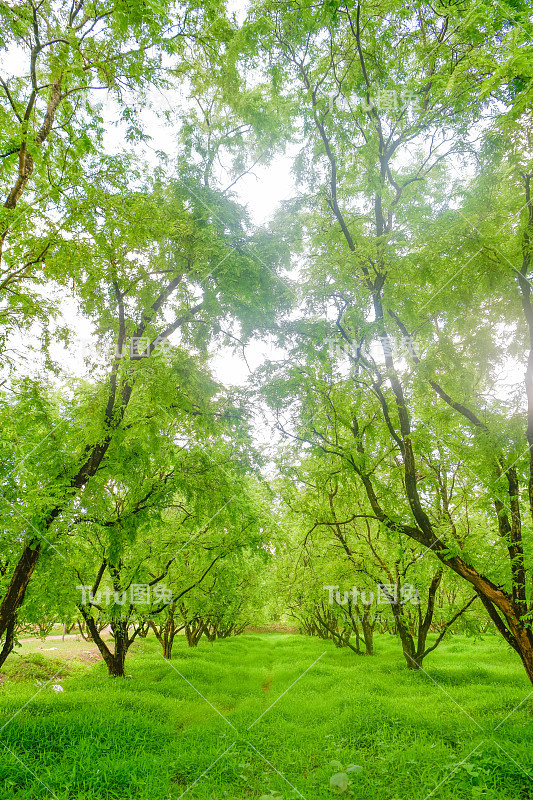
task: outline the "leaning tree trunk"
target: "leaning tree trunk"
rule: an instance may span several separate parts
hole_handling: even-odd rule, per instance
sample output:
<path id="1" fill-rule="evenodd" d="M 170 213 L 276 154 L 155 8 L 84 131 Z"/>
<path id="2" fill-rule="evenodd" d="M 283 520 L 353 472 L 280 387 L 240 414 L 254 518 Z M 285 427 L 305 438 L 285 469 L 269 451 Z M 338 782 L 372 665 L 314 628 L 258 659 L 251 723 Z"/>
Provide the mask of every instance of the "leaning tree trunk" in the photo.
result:
<path id="1" fill-rule="evenodd" d="M 533 632 L 525 626 L 516 611 L 514 602 L 507 596 L 503 596 L 503 592 L 499 591 L 498 604 L 493 597 L 489 597 L 487 592 L 478 591 L 478 595 L 496 628 L 506 641 L 510 644 L 520 657 L 528 677 L 533 685 Z M 498 612 L 504 617 L 505 623 Z"/>
<path id="2" fill-rule="evenodd" d="M 41 542 L 37 540 L 32 540 L 25 548 L 16 566 L 8 587 L 4 595 L 0 608 L 0 638 L 6 634 L 8 628 L 12 623 L 15 624 L 15 620 L 17 613 L 23 602 L 27 588 L 32 576 L 40 555 L 41 549 Z"/>
<path id="3" fill-rule="evenodd" d="M 372 603 L 362 602 L 363 612 L 357 603 L 349 599 L 345 610 L 344 603 L 336 602 L 350 622 L 351 627 L 356 637 L 356 645 L 355 650 L 358 654 L 362 654 L 361 649 L 361 637 L 357 621 L 361 622 L 362 636 L 365 646 L 365 655 L 374 655 L 373 640 L 373 636 L 376 616 L 371 623 L 370 616 Z"/>
<path id="4" fill-rule="evenodd" d="M 2 649 L 0 653 L 0 668 L 1 668 L 9 655 L 12 651 L 14 646 L 14 633 L 16 625 L 16 615 L 10 621 L 6 629 L 5 634 L 4 643 Z"/>
<path id="5" fill-rule="evenodd" d="M 374 655 L 373 642 L 374 622 L 370 622 L 370 613 L 372 604 L 362 603 L 363 609 L 362 613 L 358 604 L 350 600 L 348 603 L 348 614 L 354 631 L 356 636 L 356 646 L 357 652 L 360 652 L 360 637 L 356 619 L 361 623 L 362 632 L 362 636 L 365 646 L 365 655 Z"/>
<path id="6" fill-rule="evenodd" d="M 123 381 L 120 392 L 117 397 L 117 381 L 120 358 L 115 358 L 110 375 L 110 389 L 105 414 L 107 430 L 103 439 L 85 448 L 86 460 L 70 481 L 62 500 L 49 510 L 43 522 L 39 526 L 46 534 L 55 521 L 59 518 L 65 507 L 72 499 L 74 493 L 78 495 L 85 487 L 90 478 L 96 474 L 108 450 L 115 432 L 121 423 L 132 393 L 133 384 Z M 40 556 L 43 542 L 35 536 L 25 547 L 18 561 L 7 589 L 0 605 L 0 638 L 4 637 L 8 627 L 17 614 L 24 600 L 25 594 Z M 120 353 L 122 350 L 124 334 L 120 334 L 118 346 Z M 146 322 L 142 322 L 137 332 L 145 330 Z"/>
<path id="7" fill-rule="evenodd" d="M 315 607 L 315 615 L 321 627 L 330 634 L 330 638 L 332 638 L 336 647 L 347 647 L 359 655 L 362 655 L 360 648 L 360 635 L 353 620 L 350 625 L 344 627 L 342 631 L 339 631 L 338 621 L 330 611 L 322 605 L 322 616 L 318 606 Z M 353 631 L 356 635 L 356 646 L 354 647 L 350 642 L 350 638 Z"/>

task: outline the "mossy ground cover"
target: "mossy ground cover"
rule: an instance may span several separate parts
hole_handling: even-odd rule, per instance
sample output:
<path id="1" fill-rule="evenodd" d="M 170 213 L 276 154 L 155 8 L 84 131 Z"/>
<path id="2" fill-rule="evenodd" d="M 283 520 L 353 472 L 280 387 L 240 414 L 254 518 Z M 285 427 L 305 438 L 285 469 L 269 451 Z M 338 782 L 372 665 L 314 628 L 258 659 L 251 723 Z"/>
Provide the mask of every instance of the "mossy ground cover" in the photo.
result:
<path id="1" fill-rule="evenodd" d="M 103 662 L 89 659 L 87 643 L 59 642 L 57 651 L 39 651 L 37 643 L 25 645 L 21 655 L 9 658 L 0 688 L 0 798 L 75 800 L 176 800 L 185 794 L 189 800 L 277 798 L 315 800 L 341 795 L 359 800 L 471 800 L 514 800 L 533 797 L 533 728 L 531 688 L 516 657 L 495 636 L 478 641 L 452 636 L 423 664 L 427 673 L 407 671 L 397 641 L 388 636 L 377 636 L 375 657 L 359 657 L 316 639 L 294 635 L 266 634 L 245 635 L 189 649 L 180 637 L 171 663 L 165 661 L 154 638 L 137 642 L 127 663 L 128 679 L 109 679 Z M 348 785 L 339 778 L 337 789 L 329 780 L 350 765 Z"/>

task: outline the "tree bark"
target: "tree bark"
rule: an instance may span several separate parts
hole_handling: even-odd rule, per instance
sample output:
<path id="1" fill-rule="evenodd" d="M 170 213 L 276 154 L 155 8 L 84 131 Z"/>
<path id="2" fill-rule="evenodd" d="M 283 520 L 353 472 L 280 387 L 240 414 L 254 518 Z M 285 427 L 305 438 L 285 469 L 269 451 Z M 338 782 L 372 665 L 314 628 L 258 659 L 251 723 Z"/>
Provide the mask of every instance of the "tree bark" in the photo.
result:
<path id="1" fill-rule="evenodd" d="M 163 650 L 163 657 L 168 660 L 171 659 L 174 640 L 177 634 L 184 629 L 185 625 L 177 627 L 175 618 L 176 602 L 168 607 L 168 616 L 164 624 L 158 627 L 153 620 L 149 620 L 148 624 L 154 633 Z"/>
<path id="2" fill-rule="evenodd" d="M 130 645 L 135 637 L 129 637 L 127 620 L 112 621 L 111 626 L 115 644 L 114 652 L 111 651 L 101 636 L 94 618 L 81 606 L 79 606 L 80 611 L 84 617 L 87 627 L 105 662 L 111 677 L 124 677 L 124 670 L 125 658 Z"/>
<path id="3" fill-rule="evenodd" d="M 1 668 L 12 651 L 14 646 L 14 633 L 16 625 L 16 616 L 13 616 L 10 621 L 6 629 L 4 641 L 2 649 L 0 653 L 0 668 Z"/>
<path id="4" fill-rule="evenodd" d="M 370 615 L 371 611 L 370 606 L 363 605 L 364 609 L 360 619 L 361 619 L 361 623 L 363 632 L 363 636 L 365 644 L 365 650 L 367 655 L 374 655 L 374 649 L 373 639 L 374 629 L 374 622 L 370 622 Z"/>
<path id="5" fill-rule="evenodd" d="M 1 604 L 0 609 L 0 637 L 4 636 L 15 617 L 24 600 L 25 594 L 41 552 L 41 544 L 38 540 L 33 540 L 25 547 L 21 556 L 16 566 L 12 577 Z"/>

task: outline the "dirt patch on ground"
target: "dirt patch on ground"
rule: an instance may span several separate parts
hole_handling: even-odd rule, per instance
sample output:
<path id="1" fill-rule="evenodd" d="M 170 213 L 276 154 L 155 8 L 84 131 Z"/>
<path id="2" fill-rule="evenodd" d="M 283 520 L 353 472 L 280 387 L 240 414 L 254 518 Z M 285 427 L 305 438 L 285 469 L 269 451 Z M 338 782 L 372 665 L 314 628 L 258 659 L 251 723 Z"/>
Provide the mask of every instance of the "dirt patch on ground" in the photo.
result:
<path id="1" fill-rule="evenodd" d="M 78 660 L 82 661 L 84 663 L 93 663 L 96 661 L 102 661 L 103 659 L 99 652 L 89 651 L 83 651 L 73 656 Z"/>
<path id="2" fill-rule="evenodd" d="M 26 682 L 48 682 L 52 677 L 59 681 L 64 677 L 86 674 L 92 665 L 103 662 L 103 658 L 95 644 L 84 641 L 66 641 L 62 643 L 52 640 L 51 642 L 32 639 L 23 642 L 21 648 L 17 648 L 7 661 L 0 676 L 0 683 L 5 681 Z M 132 654 L 128 653 L 126 659 L 130 658 Z"/>
<path id="3" fill-rule="evenodd" d="M 245 632 L 248 633 L 266 633 L 270 632 L 275 633 L 298 633 L 298 629 L 296 626 L 292 626 L 282 623 L 267 623 L 262 625 L 251 625 L 246 627 Z"/>
<path id="4" fill-rule="evenodd" d="M 63 642 L 54 637 L 50 637 L 45 640 L 32 638 L 21 640 L 7 660 L 2 672 L 7 680 L 47 680 L 57 673 L 64 675 L 81 674 L 85 672 L 93 665 L 103 660 L 96 645 L 78 638 L 67 638 Z"/>
<path id="5" fill-rule="evenodd" d="M 47 635 L 39 640 L 46 642 L 51 641 L 76 641 L 80 642 L 84 641 L 80 633 L 59 634 Z M 105 627 L 99 634 L 104 638 L 111 635 L 111 630 L 110 626 Z M 20 642 L 35 642 L 37 637 L 28 637 L 19 639 Z"/>

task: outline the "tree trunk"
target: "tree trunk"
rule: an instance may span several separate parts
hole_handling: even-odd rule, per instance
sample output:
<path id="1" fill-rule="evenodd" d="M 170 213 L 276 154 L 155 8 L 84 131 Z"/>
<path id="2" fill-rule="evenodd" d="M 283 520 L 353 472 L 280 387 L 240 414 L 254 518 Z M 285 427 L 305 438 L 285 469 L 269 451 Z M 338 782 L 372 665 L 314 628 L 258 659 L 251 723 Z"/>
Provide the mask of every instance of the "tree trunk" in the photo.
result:
<path id="1" fill-rule="evenodd" d="M 0 638 L 3 637 L 11 623 L 14 622 L 17 613 L 23 602 L 27 588 L 40 555 L 41 549 L 41 543 L 36 539 L 30 542 L 25 548 L 16 566 L 12 577 L 1 604 L 0 609 Z"/>
<path id="2" fill-rule="evenodd" d="M 189 647 L 196 647 L 201 637 L 205 630 L 204 618 L 196 616 L 191 620 L 188 619 L 188 611 L 184 603 L 182 603 L 179 608 L 184 624 L 185 633 Z"/>
<path id="3" fill-rule="evenodd" d="M 337 619 L 322 605 L 323 617 L 321 616 L 319 608 L 315 606 L 315 613 L 318 620 L 323 629 L 329 633 L 329 637 L 323 637 L 333 639 L 335 646 L 340 648 L 347 647 L 359 655 L 362 655 L 360 648 L 360 635 L 354 622 L 352 621 L 349 627 L 346 627 L 339 633 Z M 356 636 L 356 647 L 350 643 L 351 632 L 355 630 Z"/>
<path id="4" fill-rule="evenodd" d="M 85 631 L 85 622 L 78 620 L 78 624 L 79 630 L 81 635 L 84 640 L 91 643 L 95 641 L 89 630 L 89 628 L 87 625 L 87 634 Z"/>
<path id="5" fill-rule="evenodd" d="M 155 635 L 163 650 L 163 658 L 170 660 L 171 658 L 173 645 L 175 637 L 185 626 L 176 627 L 175 613 L 176 607 L 175 602 L 168 607 L 168 616 L 164 625 L 157 627 L 153 620 L 149 620 L 148 625 L 154 631 Z"/>
<path id="6" fill-rule="evenodd" d="M 431 652 L 436 649 L 449 629 L 477 598 L 476 594 L 444 624 L 433 646 L 427 647 L 427 636 L 430 629 L 434 613 L 436 592 L 442 578 L 443 570 L 439 568 L 433 577 L 428 592 L 428 603 L 425 615 L 422 617 L 421 607 L 418 605 L 418 620 L 419 624 L 416 645 L 414 639 L 413 633 L 406 618 L 404 604 L 397 602 L 391 605 L 394 611 L 394 617 L 398 634 L 400 638 L 408 669 L 421 669 L 425 657 Z"/>
<path id="7" fill-rule="evenodd" d="M 363 632 L 363 636 L 365 644 L 365 650 L 367 655 L 373 655 L 374 653 L 373 643 L 374 623 L 370 621 L 370 606 L 364 606 L 364 610 L 361 619 L 361 623 Z"/>
<path id="8" fill-rule="evenodd" d="M 109 670 L 109 675 L 115 677 L 124 677 L 125 673 L 124 667 L 126 654 L 129 646 L 128 624 L 124 621 L 120 620 L 111 624 L 112 631 L 115 643 L 114 653 L 110 662 L 106 662 Z"/>
<path id="9" fill-rule="evenodd" d="M 528 677 L 533 685 L 533 633 L 524 627 L 517 615 L 512 600 L 499 591 L 497 596 L 489 598 L 488 593 L 477 590 L 479 596 L 497 630 L 519 655 L 521 659 Z M 499 611 L 504 616 L 505 622 L 500 616 Z"/>
<path id="10" fill-rule="evenodd" d="M 416 654 L 416 659 L 421 666 L 423 658 L 426 654 L 426 646 L 427 636 L 432 623 L 435 605 L 435 597 L 443 575 L 443 568 L 439 568 L 433 576 L 428 592 L 428 601 L 426 613 L 422 619 L 421 607 L 419 603 L 418 608 L 418 613 L 419 621 Z"/>
<path id="11" fill-rule="evenodd" d="M 0 668 L 1 668 L 9 655 L 12 651 L 14 646 L 14 633 L 16 625 L 16 616 L 13 616 L 8 625 L 5 632 L 5 636 L 4 643 L 2 649 L 0 653 Z"/>
<path id="12" fill-rule="evenodd" d="M 214 642 L 217 637 L 218 627 L 218 623 L 212 623 L 208 622 L 204 624 L 203 631 L 207 638 L 209 642 Z"/>
<path id="13" fill-rule="evenodd" d="M 204 625 L 203 619 L 196 620 L 191 623 L 186 622 L 185 627 L 185 632 L 187 640 L 189 647 L 196 647 L 204 631 L 205 626 Z"/>
<path id="14" fill-rule="evenodd" d="M 413 637 L 406 622 L 403 618 L 403 610 L 399 611 L 395 611 L 395 618 L 397 630 L 399 636 L 402 644 L 403 652 L 406 662 L 407 668 L 413 670 L 418 670 L 422 665 L 422 659 L 417 658 L 417 654 Z M 401 605 L 397 607 L 401 610 Z"/>
<path id="15" fill-rule="evenodd" d="M 115 359 L 110 376 L 110 392 L 105 413 L 105 419 L 108 429 L 103 440 L 86 449 L 87 459 L 70 482 L 69 490 L 74 490 L 79 493 L 85 486 L 90 478 L 96 474 L 107 452 L 115 432 L 122 421 L 132 393 L 132 384 L 123 381 L 119 402 L 116 398 L 116 387 L 119 359 Z M 28 543 L 16 565 L 12 578 L 0 605 L 0 638 L 3 637 L 10 622 L 16 615 L 23 602 L 26 590 L 40 556 L 42 543 L 37 537 Z M 50 510 L 40 527 L 47 532 L 55 521 L 61 514 L 65 506 L 72 498 L 70 491 L 66 491 L 63 499 Z"/>
<path id="16" fill-rule="evenodd" d="M 525 631 L 524 630 L 518 641 L 519 645 L 519 654 L 523 663 L 526 672 L 532 684 L 533 684 L 533 649 Z"/>
<path id="17" fill-rule="evenodd" d="M 110 676 L 115 677 L 124 677 L 124 666 L 126 654 L 129 647 L 133 640 L 129 638 L 127 621 L 119 620 L 111 622 L 111 627 L 115 644 L 115 650 L 112 652 L 100 635 L 96 621 L 81 607 L 79 607 L 81 612 L 84 617 L 87 627 L 105 662 Z"/>

